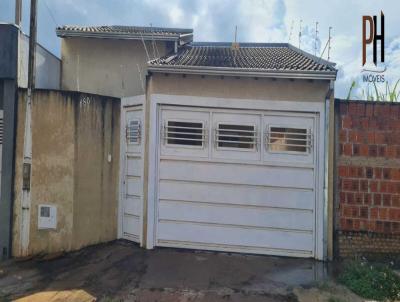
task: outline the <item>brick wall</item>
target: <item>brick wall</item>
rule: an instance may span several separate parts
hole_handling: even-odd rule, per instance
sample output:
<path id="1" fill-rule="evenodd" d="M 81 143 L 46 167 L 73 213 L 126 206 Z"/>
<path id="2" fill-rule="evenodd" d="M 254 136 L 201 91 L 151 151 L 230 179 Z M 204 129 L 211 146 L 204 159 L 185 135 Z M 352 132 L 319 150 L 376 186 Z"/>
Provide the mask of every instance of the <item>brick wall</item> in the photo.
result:
<path id="1" fill-rule="evenodd" d="M 337 182 L 336 199 L 337 204 L 336 227 L 336 237 L 337 251 L 340 256 L 347 256 L 363 253 L 400 253 L 400 107 L 400 103 L 390 103 L 339 101 L 336 112 L 338 149 L 336 161 Z"/>

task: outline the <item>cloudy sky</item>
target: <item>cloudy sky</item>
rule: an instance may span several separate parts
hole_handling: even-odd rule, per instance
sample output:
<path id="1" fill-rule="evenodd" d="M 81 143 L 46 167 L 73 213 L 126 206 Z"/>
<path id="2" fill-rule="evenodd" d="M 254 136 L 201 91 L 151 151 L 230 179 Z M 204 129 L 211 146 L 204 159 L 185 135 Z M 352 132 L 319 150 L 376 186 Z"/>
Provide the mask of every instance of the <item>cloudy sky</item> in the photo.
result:
<path id="1" fill-rule="evenodd" d="M 385 63 L 387 67 L 385 77 L 392 86 L 400 76 L 400 1 L 396 0 L 333 0 L 329 1 L 312 0 L 114 0 L 39 0 L 38 42 L 60 56 L 60 42 L 53 31 L 57 25 L 71 24 L 90 25 L 147 25 L 171 27 L 186 27 L 194 29 L 194 40 L 199 41 L 233 41 L 234 29 L 238 25 L 238 42 L 289 42 L 299 47 L 299 31 L 301 22 L 301 48 L 314 54 L 315 50 L 315 23 L 319 22 L 319 33 L 316 53 L 320 57 L 328 38 L 328 28 L 332 26 L 332 35 L 330 60 L 336 63 L 339 70 L 336 86 L 336 96 L 345 97 L 353 80 L 360 82 L 355 94 L 361 94 L 366 85 L 361 82 L 362 75 L 361 56 L 361 21 L 363 15 L 378 15 L 382 9 L 385 15 Z M 0 22 L 12 22 L 14 14 L 14 0 L 0 0 Z M 29 15 L 29 0 L 23 0 L 23 30 L 28 33 Z M 327 59 L 327 49 L 322 56 Z"/>

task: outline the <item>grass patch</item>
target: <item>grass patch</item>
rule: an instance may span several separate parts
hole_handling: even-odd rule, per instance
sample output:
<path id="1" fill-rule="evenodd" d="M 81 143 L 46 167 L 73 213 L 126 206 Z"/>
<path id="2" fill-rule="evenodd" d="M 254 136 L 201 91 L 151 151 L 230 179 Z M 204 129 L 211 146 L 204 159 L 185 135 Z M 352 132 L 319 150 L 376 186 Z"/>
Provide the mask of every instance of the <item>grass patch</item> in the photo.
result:
<path id="1" fill-rule="evenodd" d="M 372 299 L 382 301 L 388 300 L 392 301 L 400 298 L 400 278 L 393 272 L 391 268 L 385 265 L 373 265 L 366 262 L 354 261 L 345 264 L 343 272 L 339 276 L 338 281 L 360 296 L 367 299 Z"/>

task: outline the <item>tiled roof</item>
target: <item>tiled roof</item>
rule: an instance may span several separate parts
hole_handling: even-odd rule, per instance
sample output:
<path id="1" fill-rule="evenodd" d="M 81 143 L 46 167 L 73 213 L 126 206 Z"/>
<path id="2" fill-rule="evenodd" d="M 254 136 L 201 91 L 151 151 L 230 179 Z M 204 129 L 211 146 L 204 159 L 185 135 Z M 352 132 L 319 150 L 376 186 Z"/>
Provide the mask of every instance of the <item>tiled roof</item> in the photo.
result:
<path id="1" fill-rule="evenodd" d="M 150 27 L 130 26 L 120 26 L 116 25 L 108 26 L 87 26 L 65 25 L 61 27 L 57 27 L 56 32 L 59 37 L 89 37 L 130 39 L 139 38 L 150 38 L 168 40 L 176 40 L 185 36 L 189 36 L 192 37 L 193 33 L 193 29 L 173 28 Z"/>
<path id="2" fill-rule="evenodd" d="M 305 52 L 287 43 L 241 43 L 237 49 L 226 43 L 193 43 L 180 48 L 177 54 L 171 54 L 149 62 L 149 66 L 150 70 L 155 67 L 172 69 L 176 68 L 227 69 L 240 71 L 243 70 L 265 72 L 302 72 L 334 74 L 336 77 L 336 70 L 333 63 L 321 59 Z"/>

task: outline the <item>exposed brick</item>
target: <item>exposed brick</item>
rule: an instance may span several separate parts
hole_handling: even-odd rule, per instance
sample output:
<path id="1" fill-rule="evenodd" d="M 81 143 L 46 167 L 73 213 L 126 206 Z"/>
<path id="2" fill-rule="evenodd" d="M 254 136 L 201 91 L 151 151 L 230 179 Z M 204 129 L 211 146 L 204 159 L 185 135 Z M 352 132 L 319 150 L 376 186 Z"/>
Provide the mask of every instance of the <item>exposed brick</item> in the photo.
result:
<path id="1" fill-rule="evenodd" d="M 368 216 L 369 211 L 368 207 L 361 207 L 360 210 L 360 217 L 363 218 L 368 218 L 369 214 Z"/>
<path id="2" fill-rule="evenodd" d="M 352 120 L 350 116 L 343 116 L 342 119 L 342 129 L 351 129 L 352 127 Z"/>
<path id="3" fill-rule="evenodd" d="M 350 143 L 344 143 L 343 146 L 343 155 L 347 156 L 351 156 L 353 155 L 352 152 L 353 154 L 352 149 L 352 144 Z"/>
<path id="4" fill-rule="evenodd" d="M 346 166 L 339 166 L 338 169 L 339 177 L 347 177 L 349 176 L 348 167 Z"/>
<path id="5" fill-rule="evenodd" d="M 366 143 L 369 144 L 375 144 L 375 132 L 373 131 L 368 131 L 366 135 Z"/>
<path id="6" fill-rule="evenodd" d="M 360 144 L 360 156 L 368 156 L 369 152 L 369 148 L 368 145 L 364 144 Z"/>
<path id="7" fill-rule="evenodd" d="M 348 108 L 348 114 L 354 116 L 358 116 L 358 112 L 357 103 L 349 103 Z"/>
<path id="8" fill-rule="evenodd" d="M 379 219 L 384 220 L 388 219 L 388 209 L 386 208 L 379 208 L 378 214 L 379 218 Z"/>
<path id="9" fill-rule="evenodd" d="M 339 141 L 343 143 L 347 143 L 348 141 L 348 130 L 344 129 L 340 129 L 339 132 Z"/>
<path id="10" fill-rule="evenodd" d="M 369 105 L 367 105 L 366 108 L 365 115 L 368 117 L 372 117 L 374 112 L 373 106 Z"/>
<path id="11" fill-rule="evenodd" d="M 382 197 L 382 202 L 383 206 L 388 207 L 392 206 L 391 205 L 391 195 L 389 194 L 383 194 Z"/>
<path id="12" fill-rule="evenodd" d="M 373 168 L 369 167 L 366 167 L 365 170 L 366 178 L 371 178 L 369 179 L 373 178 Z"/>
<path id="13" fill-rule="evenodd" d="M 380 157 L 386 157 L 386 149 L 387 149 L 386 145 L 378 145 L 377 148 L 377 156 Z"/>
<path id="14" fill-rule="evenodd" d="M 342 186 L 342 190 L 345 191 L 351 191 L 352 185 L 352 180 L 350 179 L 343 179 L 341 180 Z"/>
<path id="15" fill-rule="evenodd" d="M 364 192 L 368 192 L 368 180 L 360 180 L 360 191 Z"/>
<path id="16" fill-rule="evenodd" d="M 354 201 L 355 203 L 360 205 L 364 203 L 364 194 L 362 193 L 355 193 L 354 196 Z"/>
<path id="17" fill-rule="evenodd" d="M 370 219 L 371 219 L 375 220 L 378 219 L 378 208 L 371 208 L 370 211 Z"/>
<path id="18" fill-rule="evenodd" d="M 370 193 L 365 193 L 364 196 L 364 204 L 368 205 L 372 205 L 372 194 Z"/>
<path id="19" fill-rule="evenodd" d="M 400 208 L 400 195 L 392 195 L 392 201 L 391 199 L 392 205 L 393 207 L 397 207 Z"/>
<path id="20" fill-rule="evenodd" d="M 383 168 L 382 171 L 383 179 L 387 179 L 386 180 L 391 178 L 391 169 L 389 168 Z"/>
<path id="21" fill-rule="evenodd" d="M 348 113 L 348 104 L 346 103 L 341 102 L 339 106 L 340 114 L 345 115 Z"/>
<path id="22" fill-rule="evenodd" d="M 374 178 L 377 179 L 381 179 L 382 177 L 382 168 L 376 167 L 378 168 L 374 168 Z"/>
<path id="23" fill-rule="evenodd" d="M 386 153 L 386 157 L 389 158 L 396 158 L 397 156 L 397 146 L 387 146 Z"/>
<path id="24" fill-rule="evenodd" d="M 369 188 L 370 192 L 378 192 L 378 182 L 376 181 L 371 180 L 369 183 Z"/>
<path id="25" fill-rule="evenodd" d="M 376 157 L 378 156 L 378 152 L 377 147 L 376 145 L 370 145 L 369 147 L 369 151 L 368 155 L 372 157 Z"/>
<path id="26" fill-rule="evenodd" d="M 339 164 L 337 168 L 339 202 L 338 223 L 339 232 L 352 232 L 338 237 L 341 244 L 340 250 L 350 253 L 349 240 L 354 237 L 353 245 L 358 245 L 361 251 L 369 250 L 400 251 L 400 169 L 395 160 L 400 159 L 400 104 L 385 104 L 373 102 L 366 103 L 358 102 L 340 104 L 341 115 L 340 120 L 338 148 L 340 152 L 339 162 L 347 164 Z M 363 232 L 376 236 L 371 239 Z M 389 237 L 394 233 L 398 237 Z"/>
<path id="27" fill-rule="evenodd" d="M 381 206 L 382 202 L 382 195 L 380 194 L 374 194 L 373 197 L 373 205 L 377 206 Z"/>

